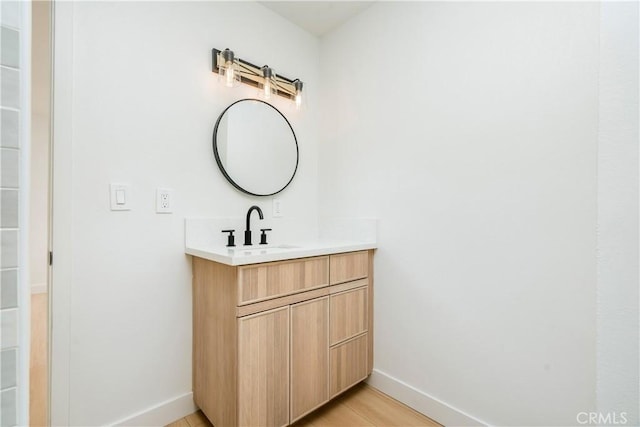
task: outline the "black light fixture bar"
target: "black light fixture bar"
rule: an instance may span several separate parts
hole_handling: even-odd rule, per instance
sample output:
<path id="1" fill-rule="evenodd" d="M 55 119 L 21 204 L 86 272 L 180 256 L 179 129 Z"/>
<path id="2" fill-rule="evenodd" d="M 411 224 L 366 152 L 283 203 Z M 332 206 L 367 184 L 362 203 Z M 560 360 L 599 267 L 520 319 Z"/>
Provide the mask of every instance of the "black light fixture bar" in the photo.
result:
<path id="1" fill-rule="evenodd" d="M 259 88 L 263 85 L 265 80 L 263 76 L 262 67 L 261 67 L 239 58 L 234 58 L 234 62 L 238 65 L 236 71 L 239 75 L 240 82 Z M 298 92 L 297 87 L 302 85 L 299 79 L 290 79 L 281 75 L 276 72 L 276 77 L 275 81 L 277 86 L 277 94 L 283 97 L 294 101 Z M 220 64 L 224 64 L 225 61 L 220 50 L 212 48 L 212 72 L 220 74 Z"/>

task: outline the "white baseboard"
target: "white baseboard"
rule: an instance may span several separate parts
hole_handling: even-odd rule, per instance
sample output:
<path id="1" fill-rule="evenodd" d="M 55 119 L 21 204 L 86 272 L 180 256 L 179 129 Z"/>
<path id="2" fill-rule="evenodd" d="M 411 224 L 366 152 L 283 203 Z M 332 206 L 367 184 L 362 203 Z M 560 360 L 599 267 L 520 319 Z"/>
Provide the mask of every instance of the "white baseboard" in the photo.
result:
<path id="1" fill-rule="evenodd" d="M 46 293 L 47 291 L 47 284 L 48 283 L 45 282 L 41 283 L 32 283 L 31 286 L 31 293 L 34 294 Z"/>
<path id="2" fill-rule="evenodd" d="M 165 426 L 196 411 L 197 408 L 193 400 L 193 393 L 191 392 L 160 403 L 130 416 L 110 425 L 115 426 L 135 426 L 139 427 L 146 426 Z"/>
<path id="3" fill-rule="evenodd" d="M 489 424 L 471 416 L 462 411 L 447 404 L 419 390 L 414 387 L 375 368 L 366 382 L 377 389 L 443 425 L 448 427 L 459 426 L 488 426 Z"/>
<path id="4" fill-rule="evenodd" d="M 431 396 L 379 370 L 374 369 L 367 383 L 421 413 L 448 427 L 461 426 L 489 426 L 489 424 L 478 419 Z M 181 396 L 165 401 L 111 424 L 113 426 L 163 426 L 186 416 L 196 411 L 197 407 L 193 401 L 193 393 L 189 392 Z"/>

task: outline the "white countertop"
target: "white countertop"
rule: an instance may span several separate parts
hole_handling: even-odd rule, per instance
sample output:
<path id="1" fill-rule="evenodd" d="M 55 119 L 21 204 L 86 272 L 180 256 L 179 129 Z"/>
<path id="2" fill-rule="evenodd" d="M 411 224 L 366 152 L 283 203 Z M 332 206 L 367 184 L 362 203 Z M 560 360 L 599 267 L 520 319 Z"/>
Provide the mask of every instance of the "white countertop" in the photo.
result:
<path id="1" fill-rule="evenodd" d="M 293 221 L 283 221 L 276 223 L 267 223 L 275 229 L 270 233 L 269 240 L 275 243 L 264 246 L 257 244 L 250 246 L 242 246 L 242 230 L 245 224 L 244 218 L 185 218 L 185 253 L 190 255 L 225 264 L 235 266 L 348 252 L 373 249 L 377 248 L 377 220 L 364 218 L 332 218 L 323 220 L 323 225 L 318 234 L 310 234 L 304 226 Z M 235 242 L 237 246 L 233 248 L 226 247 L 227 235 L 220 230 L 231 229 L 236 230 Z M 259 241 L 259 233 L 254 231 L 253 242 Z"/>
<path id="2" fill-rule="evenodd" d="M 185 252 L 190 255 L 225 264 L 235 266 L 316 256 L 364 250 L 375 249 L 377 246 L 375 242 L 341 241 L 314 241 L 290 245 L 270 245 L 264 246 L 256 245 L 248 247 L 240 246 L 229 248 L 222 246 L 207 245 L 195 246 L 186 246 Z"/>

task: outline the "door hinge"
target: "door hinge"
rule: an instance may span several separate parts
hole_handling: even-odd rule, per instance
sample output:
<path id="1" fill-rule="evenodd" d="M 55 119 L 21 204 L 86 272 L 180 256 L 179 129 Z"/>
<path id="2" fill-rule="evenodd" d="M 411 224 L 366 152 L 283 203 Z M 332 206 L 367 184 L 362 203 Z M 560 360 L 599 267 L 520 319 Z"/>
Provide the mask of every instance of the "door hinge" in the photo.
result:
<path id="1" fill-rule="evenodd" d="M 49 253 L 49 265 L 52 266 L 53 260 L 53 254 L 51 250 Z"/>

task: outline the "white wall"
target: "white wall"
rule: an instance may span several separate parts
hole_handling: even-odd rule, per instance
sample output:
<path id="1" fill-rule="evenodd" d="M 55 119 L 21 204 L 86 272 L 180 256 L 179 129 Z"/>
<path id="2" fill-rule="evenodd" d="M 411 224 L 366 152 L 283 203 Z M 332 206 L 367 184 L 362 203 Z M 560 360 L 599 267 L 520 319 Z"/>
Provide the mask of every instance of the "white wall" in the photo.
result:
<path id="1" fill-rule="evenodd" d="M 638 136 L 638 83 L 639 21 L 638 2 L 603 2 L 601 9 L 600 65 L 599 84 L 600 101 L 599 116 L 598 189 L 598 363 L 597 392 L 598 411 L 604 414 L 615 414 L 620 419 L 624 412 L 629 425 L 640 425 L 639 366 L 640 354 L 639 345 L 640 331 L 639 324 L 638 261 Z"/>
<path id="2" fill-rule="evenodd" d="M 234 100 L 255 95 L 255 88 L 239 87 L 230 91 L 217 83 L 217 76 L 211 72 L 211 48 L 232 48 L 239 57 L 260 64 L 267 63 L 286 76 L 301 78 L 312 94 L 318 87 L 318 40 L 258 4 L 239 2 L 149 2 L 135 3 L 87 2 L 58 5 L 56 32 L 56 116 L 55 173 L 59 178 L 54 199 L 54 309 L 61 326 L 54 325 L 54 425 L 101 425 L 116 422 L 191 392 L 191 259 L 184 254 L 184 217 L 242 216 L 253 203 L 264 208 L 265 222 L 279 228 L 271 218 L 271 199 L 244 196 L 226 182 L 217 167 L 211 149 L 213 128 L 218 115 Z M 284 99 L 274 103 L 285 112 L 297 134 L 301 152 L 299 172 L 289 188 L 281 194 L 287 219 L 298 220 L 308 234 L 317 232 L 317 169 L 315 105 L 311 104 L 306 115 L 295 115 Z M 128 212 L 109 211 L 109 182 L 131 183 L 134 209 Z M 154 214 L 156 187 L 173 188 L 175 199 L 173 215 Z M 64 342 L 69 341 L 66 360 Z M 64 394 L 67 385 L 69 408 Z"/>
<path id="3" fill-rule="evenodd" d="M 467 419 L 498 425 L 575 425 L 577 412 L 595 410 L 596 346 L 596 234 L 599 4 L 595 3 L 377 3 L 321 40 L 324 131 L 320 145 L 319 185 L 321 214 L 374 216 L 380 219 L 375 268 L 375 375 L 425 400 L 454 408 L 438 420 L 456 425 L 455 410 L 468 415 Z"/>

